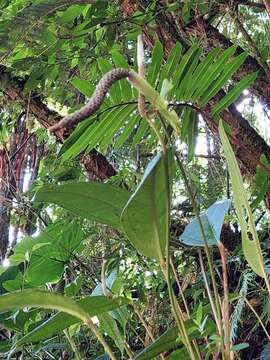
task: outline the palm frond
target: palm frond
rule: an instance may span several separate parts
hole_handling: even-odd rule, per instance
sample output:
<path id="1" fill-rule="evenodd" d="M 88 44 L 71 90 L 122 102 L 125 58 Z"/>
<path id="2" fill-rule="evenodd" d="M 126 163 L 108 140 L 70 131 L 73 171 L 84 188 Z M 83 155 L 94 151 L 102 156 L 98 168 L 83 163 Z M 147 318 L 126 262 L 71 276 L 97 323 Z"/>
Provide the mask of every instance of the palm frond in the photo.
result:
<path id="1" fill-rule="evenodd" d="M 228 82 L 236 70 L 241 66 L 247 55 L 244 53 L 234 57 L 235 45 L 223 52 L 218 49 L 211 51 L 206 58 L 202 58 L 202 49 L 198 44 L 194 44 L 184 55 L 182 51 L 182 46 L 178 43 L 171 51 L 166 62 L 163 61 L 163 47 L 157 42 L 147 68 L 148 72 L 147 79 L 158 91 L 162 91 L 165 80 L 171 82 L 171 88 L 166 95 L 167 101 L 183 102 L 187 109 L 191 103 L 199 107 L 205 106 Z M 136 134 L 131 145 L 136 145 L 149 131 L 149 126 L 145 123 L 140 124 L 135 104 L 136 100 L 136 92 L 125 79 L 113 85 L 110 90 L 110 94 L 100 110 L 104 111 L 107 106 L 108 111 L 98 118 L 98 122 L 92 123 L 85 127 L 79 127 L 85 132 L 75 131 L 66 142 L 61 151 L 62 158 L 66 160 L 77 155 L 85 149 L 90 150 L 98 145 L 102 151 L 114 140 L 118 147 L 123 145 L 135 128 Z M 187 142 L 189 150 L 189 160 L 193 158 L 194 147 L 196 142 L 198 119 L 194 111 L 183 109 L 184 119 L 182 139 Z M 217 116 L 224 108 L 229 106 L 240 94 L 243 89 L 255 78 L 252 76 L 240 83 L 213 107 L 213 115 Z M 97 61 L 99 70 L 103 75 L 115 66 L 128 67 L 127 63 L 121 54 L 113 51 L 111 61 L 101 58 Z M 127 104 L 133 100 L 133 104 Z"/>

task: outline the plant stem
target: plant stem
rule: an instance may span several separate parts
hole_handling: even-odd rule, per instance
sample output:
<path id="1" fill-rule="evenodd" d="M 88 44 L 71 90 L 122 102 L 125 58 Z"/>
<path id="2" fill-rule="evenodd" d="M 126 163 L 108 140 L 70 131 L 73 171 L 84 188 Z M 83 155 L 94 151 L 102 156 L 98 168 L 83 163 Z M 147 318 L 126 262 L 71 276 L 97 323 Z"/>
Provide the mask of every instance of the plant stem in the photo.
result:
<path id="1" fill-rule="evenodd" d="M 204 229 L 197 206 L 196 202 L 194 198 L 192 190 L 189 183 L 185 169 L 180 158 L 179 157 L 178 153 L 175 153 L 176 160 L 184 180 L 186 188 L 187 188 L 192 205 L 194 213 L 197 219 L 199 224 L 200 230 L 204 243 L 204 247 L 206 254 L 213 287 L 215 298 L 215 306 L 216 310 L 215 310 L 217 317 L 218 321 L 217 325 L 219 329 L 220 333 L 220 336 L 222 336 L 221 315 L 221 314 L 218 291 L 217 290 L 217 286 L 214 274 L 214 269 L 212 259 L 207 241 L 207 238 Z"/>
<path id="2" fill-rule="evenodd" d="M 226 251 L 224 246 L 222 242 L 219 242 L 218 245 L 219 251 L 220 251 L 222 267 L 222 273 L 223 283 L 224 295 L 222 311 L 223 315 L 223 324 L 224 336 L 225 352 L 226 358 L 229 360 L 231 359 L 230 352 L 230 346 L 231 348 L 230 339 L 230 334 L 229 313 L 229 298 L 228 300 L 229 293 L 228 288 L 227 267 L 227 260 Z"/>
<path id="3" fill-rule="evenodd" d="M 152 341 L 156 340 L 155 339 L 151 331 L 148 326 L 139 310 L 137 305 L 136 304 L 132 304 L 132 306 L 134 310 L 141 322 L 146 331 L 146 332 Z"/>
<path id="4" fill-rule="evenodd" d="M 138 92 L 146 97 L 157 111 L 165 118 L 176 132 L 179 133 L 180 127 L 180 123 L 177 114 L 173 109 L 171 112 L 168 108 L 168 104 L 163 98 L 145 79 L 135 72 L 131 70 L 128 79 L 133 86 L 138 90 Z"/>
<path id="5" fill-rule="evenodd" d="M 106 279 L 106 273 L 107 261 L 104 257 L 102 264 L 101 275 L 101 283 L 102 291 L 103 295 L 107 297 L 108 295 L 109 297 L 109 292 L 107 288 Z"/>
<path id="6" fill-rule="evenodd" d="M 166 192 L 168 207 L 169 207 L 167 212 L 168 216 L 167 223 L 167 230 L 166 253 L 166 261 L 165 263 L 161 253 L 160 256 L 160 263 L 165 279 L 167 283 L 170 300 L 175 318 L 181 335 L 182 332 L 182 338 L 186 346 L 189 353 L 191 359 L 194 360 L 196 359 L 193 348 L 188 335 L 185 324 L 184 319 L 183 313 L 179 305 L 172 288 L 170 272 L 170 255 L 169 248 L 170 228 L 169 223 L 170 225 L 170 210 L 171 198 L 170 179 L 168 158 L 168 154 L 164 154 L 165 158 L 165 176 L 167 180 L 166 185 Z M 164 144 L 165 150 L 167 145 Z"/>
<path id="7" fill-rule="evenodd" d="M 267 330 L 262 321 L 259 315 L 254 308 L 247 299 L 248 298 L 244 297 L 244 300 L 250 309 L 254 314 L 258 320 L 264 331 L 269 341 L 270 341 L 270 335 Z"/>
<path id="8" fill-rule="evenodd" d="M 208 282 L 204 265 L 203 260 L 202 253 L 200 249 L 198 250 L 199 260 L 199 261 L 202 273 L 206 288 L 207 293 L 210 303 L 213 313 L 214 318 L 216 323 L 218 327 L 218 329 L 220 325 L 219 325 L 220 323 L 217 312 L 211 292 L 210 287 Z M 220 333 L 220 329 L 219 328 L 219 333 Z"/>
<path id="9" fill-rule="evenodd" d="M 90 317 L 86 320 L 85 319 L 85 324 L 89 327 L 94 334 L 102 345 L 106 353 L 107 353 L 111 360 L 117 360 L 111 348 L 105 339 L 102 334 L 97 328 Z"/>
<path id="10" fill-rule="evenodd" d="M 67 329 L 63 331 L 69 343 L 71 348 L 74 353 L 75 357 L 76 360 L 82 360 L 82 358 L 77 348 L 75 343 L 70 335 L 68 330 Z"/>
<path id="11" fill-rule="evenodd" d="M 160 258 L 161 267 L 166 281 L 167 282 L 170 301 L 175 319 L 178 327 L 181 338 L 189 353 L 190 357 L 192 360 L 196 360 L 196 359 L 193 348 L 186 330 L 183 313 L 181 309 L 173 292 L 171 284 L 170 274 L 169 268 L 162 258 L 161 260 Z"/>
<path id="12" fill-rule="evenodd" d="M 148 114 L 145 108 L 145 96 L 149 99 L 151 104 L 161 112 L 168 112 L 167 108 L 167 104 L 164 100 L 148 82 L 144 78 L 145 74 L 144 61 L 144 47 L 142 34 L 140 34 L 137 39 L 137 58 L 139 74 L 132 71 L 131 72 L 128 78 L 131 83 L 139 91 L 138 104 L 139 115 L 147 121 L 149 125 L 154 131 L 161 146 L 165 163 L 165 173 L 164 175 L 166 179 L 166 203 L 168 204 L 167 215 L 167 220 L 166 224 L 167 228 L 165 233 L 166 239 L 166 264 L 164 261 L 164 256 L 159 248 L 160 265 L 167 283 L 171 305 L 179 330 L 181 336 L 191 355 L 191 359 L 195 360 L 190 342 L 185 328 L 184 321 L 181 315 L 181 308 L 179 313 L 177 313 L 176 306 L 171 287 L 169 271 L 169 234 L 170 212 L 170 191 L 169 176 L 167 152 L 166 145 L 161 134 L 156 126 L 154 118 L 151 118 Z M 172 122 L 176 125 L 178 119 L 176 114 L 173 110 L 172 114 Z M 149 327 L 145 327 L 147 331 Z M 144 323 L 143 319 L 140 320 Z M 173 119 L 174 114 L 174 121 Z"/>
<path id="13" fill-rule="evenodd" d="M 165 119 L 178 135 L 180 128 L 180 121 L 175 111 L 169 111 L 167 102 L 163 98 L 145 79 L 133 71 L 131 71 L 128 77 L 128 79 L 134 87 L 138 90 L 139 94 L 143 94 L 157 110 L 161 117 Z M 221 313 L 219 298 L 214 273 L 212 260 L 203 226 L 199 214 L 187 177 L 187 176 L 183 165 L 177 154 L 175 154 L 179 168 L 182 174 L 183 178 L 191 199 L 195 214 L 198 220 L 201 232 L 204 242 L 214 292 L 216 305 L 217 324 L 220 334 L 222 345 L 222 356 L 224 359 L 224 346 L 222 338 Z M 182 312 L 173 293 L 171 288 L 169 258 L 169 240 L 166 243 L 166 264 L 164 261 L 162 254 L 160 254 L 160 264 L 166 280 L 168 284 L 169 295 L 174 314 L 179 328 L 180 334 L 183 338 L 192 359 L 195 359 L 193 349 L 186 331 Z M 166 154 L 166 147 L 164 142 L 161 137 L 159 132 L 154 123 L 152 123 L 153 128 L 155 131 L 158 138 L 161 143 L 164 154 Z M 170 203 L 170 191 L 167 183 L 167 188 L 166 190 L 169 203 Z M 166 160 L 166 165 L 167 179 L 169 179 L 168 164 Z M 168 218 L 170 214 L 168 210 Z M 166 127 L 164 129 L 166 133 Z"/>
<path id="14" fill-rule="evenodd" d="M 190 314 L 186 300 L 179 281 L 175 267 L 171 258 L 170 259 L 170 264 L 174 274 L 175 279 L 177 283 L 177 287 L 178 286 L 181 297 L 184 304 L 185 309 L 188 316 L 188 318 L 190 318 Z"/>
<path id="15" fill-rule="evenodd" d="M 190 314 L 185 297 L 180 284 L 176 270 L 172 260 L 170 256 L 170 265 L 173 271 L 174 276 L 177 283 L 182 300 L 184 304 L 185 309 L 188 317 L 190 320 Z M 196 340 L 193 340 L 192 342 L 193 344 L 199 359 L 201 359 L 201 356 L 199 348 L 197 343 Z"/>
<path id="16" fill-rule="evenodd" d="M 124 348 L 126 352 L 129 357 L 129 359 L 132 359 L 133 357 L 133 353 L 130 348 L 128 344 L 126 343 L 128 342 L 124 342 Z"/>

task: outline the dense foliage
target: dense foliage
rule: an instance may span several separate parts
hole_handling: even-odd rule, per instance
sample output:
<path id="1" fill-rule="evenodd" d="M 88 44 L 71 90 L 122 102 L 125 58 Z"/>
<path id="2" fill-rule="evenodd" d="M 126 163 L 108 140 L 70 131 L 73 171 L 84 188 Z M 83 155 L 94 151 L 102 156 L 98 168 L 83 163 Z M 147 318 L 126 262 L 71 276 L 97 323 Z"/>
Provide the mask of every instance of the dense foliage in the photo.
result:
<path id="1" fill-rule="evenodd" d="M 0 4 L 0 139 L 0 358 L 9 359 L 202 359 L 270 359 L 269 200 L 270 149 L 269 142 L 270 75 L 269 60 L 269 26 L 270 6 L 267 0 L 261 2 L 240 0 L 225 2 L 221 0 L 198 1 L 128 0 L 122 1 L 86 0 L 2 0 Z M 86 104 L 86 115 L 75 125 L 69 121 Z M 64 127 L 55 125 L 68 114 Z"/>

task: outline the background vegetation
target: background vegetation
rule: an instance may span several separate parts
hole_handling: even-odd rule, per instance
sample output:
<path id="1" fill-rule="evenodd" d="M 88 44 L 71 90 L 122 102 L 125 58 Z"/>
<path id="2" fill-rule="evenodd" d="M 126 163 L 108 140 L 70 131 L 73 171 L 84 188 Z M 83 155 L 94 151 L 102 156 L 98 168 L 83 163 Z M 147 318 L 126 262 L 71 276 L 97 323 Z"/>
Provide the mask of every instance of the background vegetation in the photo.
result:
<path id="1" fill-rule="evenodd" d="M 197 1 L 133 0 L 116 1 L 96 0 L 2 0 L 0 4 L 0 245 L 0 357 L 7 359 L 247 359 L 270 359 L 269 210 L 270 147 L 269 142 L 270 76 L 269 59 L 269 26 L 270 6 L 268 1 L 222 0 Z M 47 131 L 65 116 L 78 110 L 91 98 L 99 81 L 106 73 L 117 68 L 129 69 L 129 76 L 113 83 L 98 111 L 76 126 Z"/>

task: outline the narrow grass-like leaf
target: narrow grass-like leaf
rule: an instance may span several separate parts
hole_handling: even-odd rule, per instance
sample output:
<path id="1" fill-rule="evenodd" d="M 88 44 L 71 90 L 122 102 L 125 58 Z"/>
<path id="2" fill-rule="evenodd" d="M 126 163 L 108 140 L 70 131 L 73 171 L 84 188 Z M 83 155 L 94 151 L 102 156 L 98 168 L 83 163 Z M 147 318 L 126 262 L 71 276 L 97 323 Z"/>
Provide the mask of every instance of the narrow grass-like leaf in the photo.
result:
<path id="1" fill-rule="evenodd" d="M 189 107 L 185 107 L 182 112 L 181 118 L 182 118 L 181 136 L 181 140 L 186 142 L 188 145 L 188 154 L 187 159 L 189 163 L 192 159 L 193 159 L 194 155 L 195 148 L 198 130 L 198 116 L 196 112 L 192 109 Z"/>
<path id="2" fill-rule="evenodd" d="M 64 153 L 66 153 L 70 147 L 71 148 L 77 141 L 85 132 L 90 125 L 91 127 L 91 122 L 87 121 L 84 121 L 78 125 L 72 133 L 65 141 L 60 150 L 58 154 L 58 157 L 62 157 Z"/>
<path id="3" fill-rule="evenodd" d="M 184 100 L 189 100 L 186 92 L 191 80 L 192 79 L 194 70 L 195 70 L 199 60 L 202 50 L 201 48 L 197 48 L 192 55 L 192 56 L 190 59 L 190 64 L 188 69 L 183 78 L 181 82 L 178 86 L 177 97 Z"/>
<path id="4" fill-rule="evenodd" d="M 9 351 L 12 347 L 13 345 L 11 341 L 5 341 L 1 340 L 0 347 L 0 353 L 4 353 Z"/>
<path id="5" fill-rule="evenodd" d="M 133 139 L 132 143 L 132 147 L 133 147 L 139 143 L 142 139 L 146 137 L 146 136 L 149 132 L 149 126 L 147 122 L 143 119 L 139 125 L 139 126 Z"/>
<path id="6" fill-rule="evenodd" d="M 124 100 L 131 100 L 133 96 L 133 90 L 129 82 L 125 79 L 119 81 L 120 86 L 122 95 Z M 117 51 L 113 50 L 115 51 L 112 51 L 112 57 L 115 67 L 128 68 L 129 68 L 129 66 L 122 54 L 121 54 Z"/>
<path id="7" fill-rule="evenodd" d="M 154 48 L 152 53 L 151 64 L 149 65 L 149 69 L 147 79 L 150 84 L 154 87 L 155 87 L 158 77 L 163 61 L 163 47 L 160 41 L 157 41 Z"/>
<path id="8" fill-rule="evenodd" d="M 226 158 L 231 179 L 235 206 L 240 227 L 241 227 L 242 243 L 243 251 L 246 259 L 254 272 L 267 280 L 264 266 L 264 261 L 262 255 L 260 244 L 254 221 L 252 212 L 248 202 L 246 192 L 238 165 L 233 151 L 226 134 L 223 125 L 222 120 L 220 120 L 219 127 L 219 132 L 224 153 Z"/>
<path id="9" fill-rule="evenodd" d="M 176 89 L 179 89 L 182 79 L 185 75 L 189 68 L 189 66 L 190 62 L 194 55 L 195 54 L 196 54 L 198 49 L 198 45 L 196 44 L 193 45 L 193 46 L 189 48 L 189 49 L 183 56 L 177 70 L 175 75 L 176 83 Z M 177 90 L 176 93 L 177 95 Z"/>
<path id="10" fill-rule="evenodd" d="M 176 45 L 171 50 L 167 61 L 163 67 L 160 76 L 160 80 L 159 89 L 161 89 L 162 84 L 165 79 L 166 79 L 170 80 L 173 76 L 176 70 L 180 60 L 182 52 L 182 47 L 180 43 L 176 43 Z"/>
<path id="11" fill-rule="evenodd" d="M 141 118 L 139 114 L 134 115 L 130 116 L 130 117 L 128 120 L 126 125 L 125 125 L 123 130 L 117 140 L 114 146 L 116 149 L 122 147 L 123 145 L 128 139 L 131 136 L 136 125 L 139 125 L 140 118 Z"/>
<path id="12" fill-rule="evenodd" d="M 189 79 L 189 80 L 185 94 L 185 97 L 193 101 L 195 101 L 195 99 L 193 95 L 200 84 L 200 80 L 209 67 L 213 62 L 220 50 L 219 48 L 214 48 L 202 62 L 198 65 L 193 74 L 191 79 Z"/>
<path id="13" fill-rule="evenodd" d="M 244 89 L 245 89 L 252 83 L 253 83 L 257 76 L 257 72 L 248 75 L 244 78 L 230 91 L 213 107 L 212 111 L 212 115 L 215 116 L 232 104 L 240 95 Z"/>
<path id="14" fill-rule="evenodd" d="M 195 99 L 198 97 L 202 96 L 206 90 L 223 70 L 225 65 L 234 53 L 236 49 L 236 46 L 232 46 L 224 51 L 214 63 L 208 67 L 208 68 L 205 72 L 200 79 L 199 86 L 198 85 L 196 92 L 192 95 Z"/>
<path id="15" fill-rule="evenodd" d="M 134 105 L 120 105 L 118 106 L 103 112 L 98 121 L 93 124 L 86 125 L 78 130 L 78 132 L 75 131 L 69 138 L 65 144 L 65 148 L 61 152 L 61 159 L 64 161 L 74 157 L 87 148 L 89 151 L 94 148 L 97 144 L 107 132 L 107 130 L 114 126 L 114 129 L 118 129 L 123 124 L 126 119 L 134 109 Z M 110 139 L 114 134 L 110 132 Z"/>
<path id="16" fill-rule="evenodd" d="M 73 135 L 69 136 L 71 137 L 71 141 L 70 142 L 66 144 L 65 148 L 61 154 L 61 159 L 64 161 L 68 160 L 75 157 L 85 150 L 89 143 L 89 135 L 92 131 L 92 125 L 94 124 L 86 124 L 89 126 L 86 126 L 84 131 L 80 131 L 81 135 L 80 137 L 78 132 L 73 139 Z"/>
<path id="17" fill-rule="evenodd" d="M 184 107 L 182 110 L 182 112 L 180 118 L 182 119 L 181 134 L 181 140 L 184 141 L 185 141 L 188 135 L 188 129 L 190 117 L 190 114 L 192 110 L 190 107 Z"/>
<path id="18" fill-rule="evenodd" d="M 115 118 L 110 127 L 107 126 L 105 130 L 104 128 L 103 131 L 101 135 L 99 140 L 97 141 L 100 145 L 100 147 L 101 151 L 108 146 L 111 142 L 113 138 L 116 133 L 124 124 L 131 116 L 131 115 L 134 111 L 136 107 L 135 105 L 127 105 L 122 107 L 123 111 L 120 114 L 119 119 L 118 117 L 117 122 Z M 94 143 L 92 146 L 95 147 Z"/>
<path id="19" fill-rule="evenodd" d="M 124 123 L 129 117 L 134 110 L 136 105 L 131 105 L 122 105 L 109 111 L 109 114 L 106 114 L 98 123 L 94 124 L 88 134 L 88 144 L 87 151 L 89 151 L 96 147 L 98 144 L 104 147 L 106 147 L 111 141 L 116 132 L 122 127 Z"/>
<path id="20" fill-rule="evenodd" d="M 111 103 L 109 104 L 117 103 L 121 103 L 122 98 L 121 93 L 121 89 L 118 81 L 111 86 L 110 91 L 110 96 L 105 99 L 106 103 Z M 108 72 L 113 69 L 113 65 L 107 60 L 103 58 L 98 58 L 97 60 L 98 66 L 102 74 L 106 74 Z"/>
<path id="21" fill-rule="evenodd" d="M 193 159 L 195 151 L 196 142 L 198 133 L 198 124 L 199 118 L 198 120 L 198 115 L 195 111 L 191 111 L 190 116 L 188 128 L 188 149 L 187 162 L 189 162 Z"/>
<path id="22" fill-rule="evenodd" d="M 232 76 L 243 63 L 247 57 L 247 53 L 243 52 L 234 59 L 228 64 L 225 67 L 225 68 L 222 73 L 218 78 L 211 86 L 202 97 L 201 104 L 202 106 L 206 105 L 209 100 L 215 95 L 216 95 L 219 90 L 225 85 Z"/>

